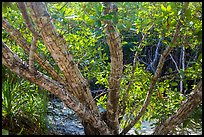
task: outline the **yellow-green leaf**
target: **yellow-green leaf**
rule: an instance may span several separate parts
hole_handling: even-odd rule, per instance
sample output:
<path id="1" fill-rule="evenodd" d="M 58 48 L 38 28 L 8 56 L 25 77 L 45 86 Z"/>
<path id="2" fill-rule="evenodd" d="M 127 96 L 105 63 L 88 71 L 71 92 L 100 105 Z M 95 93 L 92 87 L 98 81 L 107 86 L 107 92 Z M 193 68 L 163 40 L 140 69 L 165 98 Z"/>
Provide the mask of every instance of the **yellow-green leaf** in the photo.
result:
<path id="1" fill-rule="evenodd" d="M 90 64 L 93 64 L 94 62 L 94 60 L 91 60 Z"/>
<path id="2" fill-rule="evenodd" d="M 170 12 L 172 8 L 171 9 L 171 5 L 168 5 L 167 7 L 167 11 Z"/>
<path id="3" fill-rule="evenodd" d="M 166 11 L 167 10 L 162 3 L 161 7 L 162 11 Z"/>
<path id="4" fill-rule="evenodd" d="M 159 90 L 160 92 L 164 92 L 164 88 L 162 87 L 160 87 Z"/>

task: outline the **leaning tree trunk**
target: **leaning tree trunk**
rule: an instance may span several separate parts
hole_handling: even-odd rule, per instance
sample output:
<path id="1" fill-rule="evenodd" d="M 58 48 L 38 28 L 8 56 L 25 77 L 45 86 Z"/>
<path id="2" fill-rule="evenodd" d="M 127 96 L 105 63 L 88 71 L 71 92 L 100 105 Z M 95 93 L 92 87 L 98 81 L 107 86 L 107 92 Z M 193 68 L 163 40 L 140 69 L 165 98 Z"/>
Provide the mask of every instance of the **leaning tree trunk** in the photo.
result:
<path id="1" fill-rule="evenodd" d="M 202 101 L 202 79 L 198 84 L 197 86 L 188 97 L 188 99 L 186 101 L 182 103 L 179 109 L 171 116 L 163 122 L 158 126 L 156 128 L 153 134 L 154 135 L 166 135 L 175 128 L 176 128 L 177 125 L 181 124 L 186 117 L 190 115 L 193 111 Z"/>
<path id="2" fill-rule="evenodd" d="M 77 98 L 67 91 L 67 89 L 61 84 L 57 81 L 53 80 L 47 76 L 38 71 L 34 72 L 36 73 L 31 73 L 29 69 L 29 66 L 24 62 L 14 53 L 10 50 L 6 44 L 2 42 L 2 61 L 5 66 L 9 67 L 12 71 L 25 78 L 45 89 L 61 99 L 66 105 L 77 113 L 80 118 L 88 123 L 92 123 L 90 124 L 97 129 L 100 134 L 110 134 L 110 133 L 106 124 L 102 121 L 100 117 L 93 112 L 93 110 L 88 109 L 85 105 L 80 102 Z"/>
<path id="3" fill-rule="evenodd" d="M 107 113 L 100 114 L 97 107 L 95 102 L 91 94 L 89 86 L 87 81 L 82 75 L 79 70 L 77 66 L 74 62 L 72 56 L 68 51 L 69 50 L 65 40 L 58 33 L 47 10 L 45 3 L 41 2 L 36 2 L 20 3 L 19 1 L 18 6 L 22 14 L 24 20 L 33 37 L 33 41 L 31 45 L 30 45 L 20 32 L 10 25 L 8 21 L 3 17 L 2 25 L 5 30 L 9 33 L 12 39 L 16 41 L 19 46 L 28 54 L 30 54 L 29 60 L 29 64 L 23 61 L 2 41 L 3 53 L 2 57 L 3 59 L 3 64 L 8 67 L 13 71 L 25 78 L 45 89 L 57 96 L 70 108 L 75 111 L 81 120 L 85 130 L 85 134 L 93 135 L 100 134 L 118 134 L 118 106 L 120 77 L 122 73 L 123 64 L 123 58 L 121 40 L 118 33 L 111 23 L 107 23 L 107 41 L 110 47 L 111 57 L 111 73 L 109 83 L 109 91 L 107 109 Z M 51 54 L 52 57 L 57 64 L 63 76 L 60 76 L 50 64 L 50 63 L 36 52 L 37 44 L 38 39 L 39 40 L 43 41 L 45 46 Z M 35 59 L 39 64 L 49 75 L 46 75 L 40 72 L 35 68 L 33 63 Z M 108 13 L 111 11 L 107 11 L 107 15 Z M 106 119 L 110 119 L 107 121 Z"/>
<path id="4" fill-rule="evenodd" d="M 70 108 L 75 111 L 83 123 L 87 123 L 85 128 L 87 127 L 93 131 L 95 131 L 89 134 L 112 134 L 109 129 L 106 123 L 102 120 L 95 102 L 91 94 L 87 80 L 83 77 L 73 60 L 72 55 L 68 51 L 68 49 L 65 40 L 58 34 L 44 3 L 40 2 L 32 3 L 18 3 L 18 6 L 22 12 L 24 19 L 28 27 L 29 19 L 33 20 L 34 24 L 30 30 L 37 29 L 34 31 L 40 34 L 39 39 L 43 40 L 46 47 L 51 54 L 52 58 L 54 59 L 63 75 L 64 76 L 59 76 L 50 64 L 46 60 L 39 56 L 39 54 L 35 52 L 33 55 L 34 58 L 42 67 L 46 71 L 51 75 L 49 76 L 43 74 L 34 68 L 30 69 L 30 64 L 24 62 L 14 53 L 10 50 L 6 44 L 2 42 L 3 52 L 2 59 L 3 57 L 3 64 L 8 67 L 14 72 L 26 78 L 32 82 L 49 91 L 57 96 Z M 10 25 L 6 19 L 3 19 L 3 27 L 20 46 L 28 53 L 30 52 L 30 44 L 23 37 L 20 32 L 16 30 Z M 27 12 L 27 9 L 31 14 L 26 14 L 23 12 Z"/>
<path id="5" fill-rule="evenodd" d="M 99 115 L 97 108 L 90 91 L 87 80 L 82 76 L 79 70 L 76 65 L 73 61 L 73 59 L 67 48 L 66 42 L 57 32 L 55 28 L 52 23 L 51 18 L 45 6 L 45 4 L 39 3 L 28 3 L 27 6 L 30 7 L 31 11 L 31 15 L 39 29 L 40 29 L 40 33 L 49 51 L 56 62 L 57 62 L 60 69 L 63 73 L 66 80 L 67 85 L 66 86 L 69 92 L 70 92 L 78 98 L 80 102 L 84 104 L 91 110 L 93 110 L 96 115 Z M 84 124 L 85 130 L 86 132 L 87 130 L 86 129 L 98 130 L 90 123 L 83 120 L 82 119 L 82 123 L 86 123 L 88 124 Z M 87 131 L 86 134 L 89 134 Z M 95 133 L 90 133 L 90 134 L 94 134 Z"/>

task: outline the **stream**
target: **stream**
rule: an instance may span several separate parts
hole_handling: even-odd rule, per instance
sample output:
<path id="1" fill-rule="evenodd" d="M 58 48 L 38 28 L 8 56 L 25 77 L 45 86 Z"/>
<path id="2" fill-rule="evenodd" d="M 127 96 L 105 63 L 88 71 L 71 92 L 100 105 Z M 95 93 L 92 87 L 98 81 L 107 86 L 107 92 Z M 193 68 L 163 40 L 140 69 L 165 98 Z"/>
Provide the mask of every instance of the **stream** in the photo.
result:
<path id="1" fill-rule="evenodd" d="M 47 126 L 49 133 L 56 135 L 84 135 L 84 129 L 80 121 L 79 121 L 77 116 L 74 111 L 66 107 L 64 103 L 57 98 L 53 98 L 52 100 L 48 102 L 48 114 L 47 118 L 48 122 Z"/>
<path id="2" fill-rule="evenodd" d="M 64 103 L 57 98 L 53 98 L 52 100 L 48 102 L 48 112 L 47 121 L 48 121 L 47 125 L 48 131 L 50 134 L 59 135 L 85 135 L 84 133 L 84 129 L 78 117 L 73 110 L 70 109 L 66 107 Z M 142 126 L 140 130 L 138 130 L 138 133 L 144 135 L 149 135 L 153 133 L 155 127 L 151 126 L 152 122 L 144 121 L 143 123 L 142 121 Z M 133 128 L 126 134 L 129 135 L 136 135 L 135 130 L 135 128 Z M 190 130 L 190 134 L 193 135 L 202 135 L 202 132 L 195 133 L 191 131 Z M 99 110 L 99 111 L 103 111 L 100 107 Z"/>

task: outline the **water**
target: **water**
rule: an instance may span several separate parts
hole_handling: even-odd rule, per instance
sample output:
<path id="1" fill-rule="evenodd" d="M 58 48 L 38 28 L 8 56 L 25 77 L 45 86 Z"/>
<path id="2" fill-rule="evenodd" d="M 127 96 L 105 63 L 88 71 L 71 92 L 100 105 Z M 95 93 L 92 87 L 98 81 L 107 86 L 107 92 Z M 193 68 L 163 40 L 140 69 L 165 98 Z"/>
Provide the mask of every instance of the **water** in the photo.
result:
<path id="1" fill-rule="evenodd" d="M 154 122 L 144 121 L 143 120 L 141 130 L 139 130 L 137 131 L 141 134 L 148 135 L 152 134 L 155 128 L 155 127 L 150 124 L 154 124 L 152 123 Z"/>
<path id="2" fill-rule="evenodd" d="M 62 102 L 57 98 L 55 98 L 51 100 L 48 105 L 48 123 L 47 125 L 49 133 L 57 135 L 85 135 L 84 133 L 84 129 L 81 123 L 81 122 L 75 113 L 75 112 L 65 106 L 63 102 Z M 151 125 L 154 122 L 144 121 L 142 123 L 141 129 L 136 131 L 139 132 L 137 133 L 144 135 L 151 135 L 153 132 L 155 127 Z M 188 130 L 190 135 L 202 135 L 202 132 L 194 132 L 190 129 Z M 136 135 L 134 126 L 127 134 L 128 135 Z M 99 111 L 103 111 L 103 109 L 99 107 Z"/>
<path id="3" fill-rule="evenodd" d="M 74 111 L 73 111 L 65 106 L 63 102 L 62 102 L 58 99 L 54 98 L 50 103 L 49 101 L 48 107 L 48 131 L 52 133 L 50 134 L 65 135 L 84 135 L 84 129 L 80 121 L 79 121 L 77 116 Z"/>
<path id="4" fill-rule="evenodd" d="M 49 120 L 48 126 L 49 132 L 53 133 L 51 134 L 64 135 L 84 135 L 84 129 L 80 121 L 74 111 L 73 111 L 65 106 L 63 102 L 56 98 L 53 99 L 53 100 L 49 102 L 48 107 L 48 122 Z M 153 131 L 152 127 L 149 125 L 152 123 L 147 122 L 143 122 L 142 125 L 142 129 L 137 131 L 140 133 L 145 134 L 151 134 Z M 127 134 L 131 135 L 135 135 L 135 128 L 132 128 Z M 100 107 L 99 106 L 99 111 L 103 111 L 105 110 Z"/>

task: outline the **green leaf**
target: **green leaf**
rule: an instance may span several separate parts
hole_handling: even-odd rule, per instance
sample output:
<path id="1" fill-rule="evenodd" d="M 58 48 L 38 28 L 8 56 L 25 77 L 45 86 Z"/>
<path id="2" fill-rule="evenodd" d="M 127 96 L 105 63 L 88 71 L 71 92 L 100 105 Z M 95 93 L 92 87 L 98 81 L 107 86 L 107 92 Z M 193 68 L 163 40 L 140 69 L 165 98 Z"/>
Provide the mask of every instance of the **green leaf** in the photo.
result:
<path id="1" fill-rule="evenodd" d="M 185 76 L 184 72 L 185 71 L 181 69 L 180 72 L 180 74 L 183 78 Z"/>
<path id="2" fill-rule="evenodd" d="M 185 12 L 185 14 L 184 14 L 187 18 L 188 19 L 192 18 L 191 17 L 191 13 L 192 13 L 191 9 L 187 9 Z"/>
<path id="3" fill-rule="evenodd" d="M 99 2 L 99 6 L 94 6 L 95 9 L 98 16 L 100 16 L 103 9 L 102 3 L 101 5 Z"/>
<path id="4" fill-rule="evenodd" d="M 98 27 L 101 27 L 101 21 L 100 20 L 97 20 L 97 22 L 96 20 L 94 24 Z"/>
<path id="5" fill-rule="evenodd" d="M 9 135 L 9 134 L 8 130 L 2 129 L 2 135 Z"/>
<path id="6" fill-rule="evenodd" d="M 159 90 L 160 92 L 164 92 L 164 88 L 162 87 L 160 87 Z"/>
<path id="7" fill-rule="evenodd" d="M 172 26 L 176 26 L 177 21 L 174 19 L 173 19 L 170 24 Z"/>
<path id="8" fill-rule="evenodd" d="M 96 61 L 93 60 L 91 60 L 90 64 L 92 64 Z"/>
<path id="9" fill-rule="evenodd" d="M 177 86 L 179 84 L 175 82 L 173 82 L 169 83 L 173 86 Z"/>
<path id="10" fill-rule="evenodd" d="M 167 9 L 165 8 L 163 4 L 161 6 L 162 11 L 166 12 Z"/>
<path id="11" fill-rule="evenodd" d="M 200 53 L 198 57 L 198 61 L 202 62 L 202 53 Z"/>
<path id="12" fill-rule="evenodd" d="M 93 20 L 97 20 L 98 18 L 95 16 L 89 16 L 89 18 Z"/>
<path id="13" fill-rule="evenodd" d="M 141 91 L 140 87 L 137 87 L 136 89 L 136 93 L 141 93 Z"/>
<path id="14" fill-rule="evenodd" d="M 121 44 L 125 45 L 129 43 L 128 42 L 125 41 Z"/>
<path id="15" fill-rule="evenodd" d="M 114 17 L 113 16 L 109 14 L 108 15 L 102 16 L 101 19 L 110 20 Z"/>
<path id="16" fill-rule="evenodd" d="M 168 5 L 167 7 L 167 11 L 170 12 L 171 12 L 171 8 L 172 10 L 171 5 Z"/>
<path id="17" fill-rule="evenodd" d="M 114 16 L 112 20 L 114 24 L 117 24 L 118 22 L 118 17 L 116 16 Z"/>

